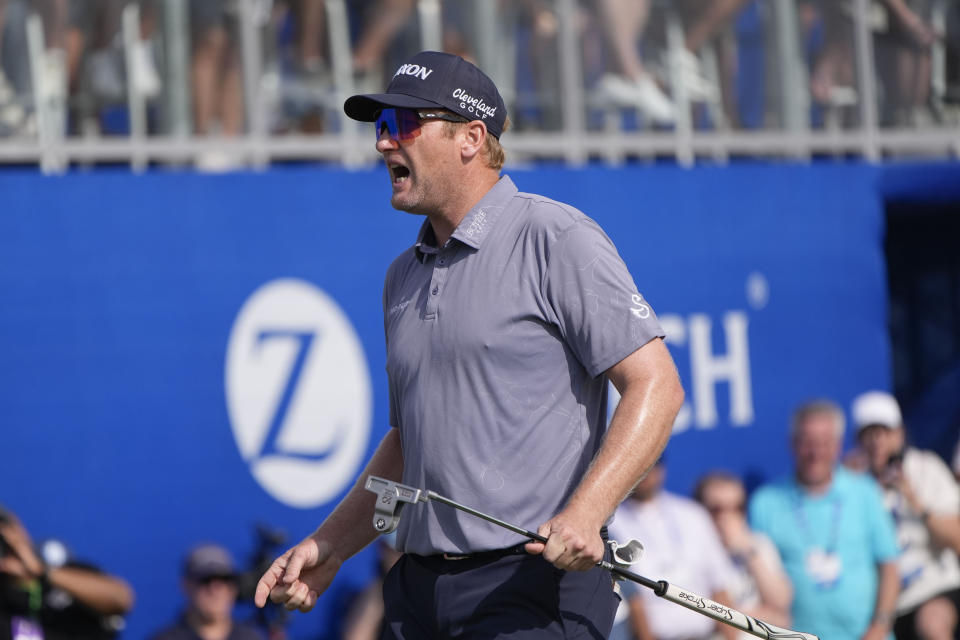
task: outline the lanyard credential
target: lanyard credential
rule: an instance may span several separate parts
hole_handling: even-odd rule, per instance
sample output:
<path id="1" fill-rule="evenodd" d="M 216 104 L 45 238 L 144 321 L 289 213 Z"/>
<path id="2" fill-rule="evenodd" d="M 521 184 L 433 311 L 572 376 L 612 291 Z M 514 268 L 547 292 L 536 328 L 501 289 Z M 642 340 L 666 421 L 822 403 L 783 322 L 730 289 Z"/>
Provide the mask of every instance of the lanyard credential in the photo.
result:
<path id="1" fill-rule="evenodd" d="M 804 566 L 808 576 L 819 590 L 830 590 L 836 587 L 842 572 L 842 560 L 837 551 L 839 539 L 839 528 L 842 506 L 842 500 L 837 495 L 832 500 L 831 521 L 826 545 L 820 546 L 814 538 L 814 533 L 807 520 L 803 505 L 802 496 L 798 490 L 794 504 L 794 515 L 804 539 L 806 551 Z"/>
<path id="2" fill-rule="evenodd" d="M 834 553 L 838 547 L 840 522 L 842 509 L 842 499 L 838 496 L 834 496 L 832 502 L 831 520 L 826 544 L 821 547 L 826 553 Z M 794 502 L 794 515 L 801 531 L 807 547 L 818 546 L 806 516 L 800 489 L 798 487 Z"/>

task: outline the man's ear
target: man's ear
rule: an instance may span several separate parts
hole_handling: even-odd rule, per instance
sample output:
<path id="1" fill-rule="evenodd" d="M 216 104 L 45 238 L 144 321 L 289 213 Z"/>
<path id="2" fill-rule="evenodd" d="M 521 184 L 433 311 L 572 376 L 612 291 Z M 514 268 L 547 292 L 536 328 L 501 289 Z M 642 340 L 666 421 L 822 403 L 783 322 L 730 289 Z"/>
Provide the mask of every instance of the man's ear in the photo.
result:
<path id="1" fill-rule="evenodd" d="M 470 159 L 479 154 L 484 145 L 486 137 L 489 134 L 484 123 L 479 120 L 474 120 L 461 127 L 462 138 L 461 147 L 461 153 L 464 159 Z"/>

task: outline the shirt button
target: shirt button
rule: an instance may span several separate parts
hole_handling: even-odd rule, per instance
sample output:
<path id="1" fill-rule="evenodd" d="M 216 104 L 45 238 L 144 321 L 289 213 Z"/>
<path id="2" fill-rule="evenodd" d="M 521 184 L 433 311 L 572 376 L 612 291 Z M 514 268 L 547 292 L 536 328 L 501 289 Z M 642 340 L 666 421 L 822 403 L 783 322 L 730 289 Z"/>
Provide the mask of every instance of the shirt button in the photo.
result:
<path id="1" fill-rule="evenodd" d="M 438 287 L 434 287 L 432 290 L 432 295 L 437 295 L 439 291 L 439 289 Z"/>

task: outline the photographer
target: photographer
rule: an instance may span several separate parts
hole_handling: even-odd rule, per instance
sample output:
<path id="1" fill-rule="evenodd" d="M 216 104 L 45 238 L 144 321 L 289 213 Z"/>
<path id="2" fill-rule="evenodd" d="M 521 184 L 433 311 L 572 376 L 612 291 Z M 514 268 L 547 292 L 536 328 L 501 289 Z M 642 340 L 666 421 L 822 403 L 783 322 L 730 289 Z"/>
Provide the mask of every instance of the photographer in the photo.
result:
<path id="1" fill-rule="evenodd" d="M 185 610 L 176 622 L 153 636 L 153 640 L 263 640 L 263 634 L 253 626 L 233 619 L 233 610 L 237 601 L 239 576 L 232 557 L 228 550 L 217 544 L 203 544 L 193 548 L 186 557 L 183 566 L 182 587 L 186 600 Z"/>
<path id="2" fill-rule="evenodd" d="M 892 395 L 872 390 L 855 399 L 852 409 L 859 444 L 865 456 L 868 469 L 883 489 L 886 503 L 894 518 L 901 555 L 898 563 L 901 581 L 901 592 L 898 600 L 894 628 L 897 639 L 951 640 L 956 632 L 960 605 L 960 566 L 957 555 L 960 551 L 960 489 L 946 465 L 936 454 L 906 446 L 906 436 L 899 407 Z"/>
<path id="3" fill-rule="evenodd" d="M 123 624 L 123 616 L 133 607 L 134 592 L 125 581 L 91 567 L 71 562 L 49 563 L 35 550 L 29 534 L 14 514 L 0 508 L 0 640 L 57 640 L 61 638 L 100 640 L 114 638 Z"/>

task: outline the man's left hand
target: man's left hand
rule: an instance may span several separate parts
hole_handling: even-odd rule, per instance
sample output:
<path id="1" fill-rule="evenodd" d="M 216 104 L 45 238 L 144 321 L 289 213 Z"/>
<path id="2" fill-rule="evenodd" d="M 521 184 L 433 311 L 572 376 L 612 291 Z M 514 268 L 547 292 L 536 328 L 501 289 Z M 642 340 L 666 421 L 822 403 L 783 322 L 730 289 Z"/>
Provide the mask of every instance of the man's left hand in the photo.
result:
<path id="1" fill-rule="evenodd" d="M 591 518 L 577 517 L 566 509 L 539 527 L 538 533 L 548 539 L 546 544 L 535 542 L 528 543 L 525 550 L 532 554 L 540 554 L 559 569 L 581 571 L 589 570 L 602 560 L 604 552 L 604 544 L 599 532 L 601 525 L 594 525 Z"/>

